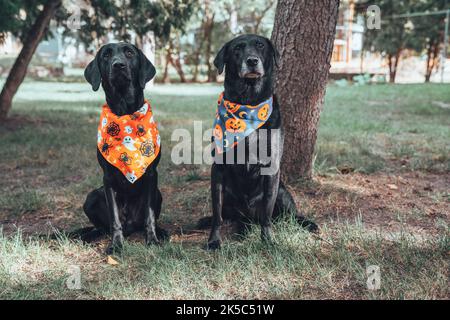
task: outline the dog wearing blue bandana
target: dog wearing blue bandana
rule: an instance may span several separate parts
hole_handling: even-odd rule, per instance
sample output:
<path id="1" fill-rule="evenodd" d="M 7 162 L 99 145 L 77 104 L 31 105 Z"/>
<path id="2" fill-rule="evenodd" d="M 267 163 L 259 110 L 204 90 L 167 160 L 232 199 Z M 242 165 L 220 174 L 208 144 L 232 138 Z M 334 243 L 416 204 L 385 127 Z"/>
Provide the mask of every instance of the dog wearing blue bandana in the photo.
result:
<path id="1" fill-rule="evenodd" d="M 255 35 L 242 35 L 228 42 L 219 51 L 214 62 L 220 74 L 226 69 L 224 86 L 226 90 L 218 97 L 217 110 L 214 120 L 212 139 L 214 161 L 211 170 L 212 217 L 207 217 L 200 220 L 199 227 L 212 226 L 206 249 L 213 250 L 220 248 L 222 241 L 220 231 L 223 220 L 230 220 L 236 223 L 238 233 L 244 233 L 250 228 L 252 223 L 258 223 L 261 227 L 261 238 L 265 241 L 270 241 L 272 221 L 284 214 L 293 215 L 302 226 L 313 232 L 318 230 L 318 226 L 298 213 L 292 196 L 284 186 L 280 179 L 280 167 L 284 138 L 280 110 L 273 88 L 273 83 L 278 52 L 269 39 Z"/>
<path id="2" fill-rule="evenodd" d="M 225 100 L 222 93 L 218 100 L 218 108 L 213 127 L 214 138 L 216 150 L 219 153 L 223 153 L 228 151 L 234 147 L 257 129 L 264 125 L 264 124 L 271 115 L 273 108 L 273 96 L 255 106 L 243 105 Z"/>

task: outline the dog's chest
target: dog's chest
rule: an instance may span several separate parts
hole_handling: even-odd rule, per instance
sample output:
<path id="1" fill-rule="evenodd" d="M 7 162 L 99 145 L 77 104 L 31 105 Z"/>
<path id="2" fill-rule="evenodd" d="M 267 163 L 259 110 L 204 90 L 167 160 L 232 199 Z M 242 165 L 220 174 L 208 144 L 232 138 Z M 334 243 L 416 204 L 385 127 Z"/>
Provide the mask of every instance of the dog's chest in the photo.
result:
<path id="1" fill-rule="evenodd" d="M 248 208 L 253 206 L 258 201 L 262 199 L 263 193 L 263 177 L 258 173 L 259 169 L 254 166 L 250 166 L 250 171 L 242 165 L 237 165 L 227 171 L 227 175 L 225 183 L 225 203 L 234 207 Z"/>

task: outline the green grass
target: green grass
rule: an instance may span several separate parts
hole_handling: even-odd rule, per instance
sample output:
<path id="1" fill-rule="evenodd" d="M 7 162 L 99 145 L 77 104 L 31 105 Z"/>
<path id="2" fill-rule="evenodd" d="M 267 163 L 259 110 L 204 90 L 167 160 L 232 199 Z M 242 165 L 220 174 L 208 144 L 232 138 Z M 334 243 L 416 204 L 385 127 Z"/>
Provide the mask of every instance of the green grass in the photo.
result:
<path id="1" fill-rule="evenodd" d="M 389 172 L 398 170 L 399 166 L 393 165 L 397 161 L 403 160 L 404 165 L 400 169 L 413 170 L 419 170 L 446 171 L 450 170 L 450 110 L 433 106 L 432 101 L 439 101 L 448 103 L 450 99 L 450 91 L 448 85 L 379 85 L 373 86 L 338 88 L 333 87 L 328 89 L 324 110 L 321 117 L 317 147 L 316 169 L 319 173 L 330 172 L 339 165 L 348 165 L 361 172 L 372 173 L 380 170 Z"/>
<path id="2" fill-rule="evenodd" d="M 82 204 L 88 192 L 101 184 L 101 173 L 96 160 L 96 131 L 103 92 L 90 92 L 89 85 L 78 83 L 52 83 L 25 81 L 15 99 L 10 121 L 0 126 L 0 177 L 0 218 L 5 230 L 0 237 L 0 298 L 12 299 L 121 298 L 256 298 L 260 299 L 273 298 L 292 299 L 305 298 L 406 299 L 448 298 L 449 256 L 448 210 L 441 213 L 429 224 L 438 225 L 437 231 L 424 234 L 411 232 L 408 219 L 431 219 L 417 208 L 405 209 L 399 216 L 388 210 L 368 212 L 370 216 L 390 217 L 375 228 L 360 222 L 357 218 L 362 209 L 355 204 L 361 195 L 344 187 L 319 187 L 329 193 L 328 204 L 332 207 L 339 194 L 349 205 L 348 219 L 318 212 L 314 196 L 301 201 L 301 205 L 309 208 L 306 213 L 319 216 L 324 242 L 304 232 L 288 221 L 276 227 L 274 245 L 261 244 L 258 227 L 241 242 L 227 235 L 222 251 L 215 253 L 203 251 L 206 234 L 192 232 L 198 218 L 210 214 L 209 169 L 208 165 L 175 165 L 170 160 L 171 148 L 178 142 L 170 140 L 173 129 L 185 128 L 193 132 L 193 121 L 203 121 L 203 129 L 209 129 L 215 112 L 216 98 L 222 87 L 210 85 L 188 85 L 156 86 L 148 92 L 161 131 L 163 152 L 159 168 L 160 184 L 164 199 L 161 221 L 174 235 L 172 241 L 159 247 L 145 247 L 141 238 L 128 240 L 118 266 L 107 265 L 103 251 L 107 241 L 88 245 L 64 239 L 51 240 L 36 236 L 47 222 L 64 230 L 89 225 L 82 211 Z M 369 177 L 417 172 L 427 177 L 448 176 L 450 169 L 450 110 L 433 105 L 433 100 L 450 104 L 448 85 L 429 84 L 425 85 L 379 85 L 338 88 L 332 85 L 328 88 L 320 124 L 315 159 L 315 175 L 332 179 L 337 176 L 341 167 L 348 167 Z M 381 289 L 376 291 L 367 290 L 365 272 L 368 265 L 380 265 L 382 282 Z M 70 264 L 80 266 L 82 273 L 82 290 L 68 290 L 65 284 Z M 442 207 L 450 203 L 449 193 L 440 189 L 431 191 L 418 190 L 422 197 L 427 196 Z M 400 230 L 394 231 L 388 227 L 391 221 L 399 222 Z M 24 229 L 24 234 L 10 230 L 14 224 Z"/>
<path id="3" fill-rule="evenodd" d="M 226 242 L 221 251 L 214 253 L 203 251 L 201 247 L 183 243 L 168 243 L 160 247 L 147 247 L 139 243 L 127 243 L 121 256 L 115 257 L 120 265 L 110 266 L 95 247 L 84 245 L 62 238 L 58 241 L 24 240 L 19 233 L 11 238 L 0 237 L 0 247 L 2 254 L 0 265 L 0 297 L 5 298 L 33 299 L 64 298 L 133 299 L 248 299 L 294 299 L 328 297 L 336 298 L 399 299 L 425 299 L 448 296 L 448 255 L 449 237 L 442 237 L 421 241 L 408 234 L 397 235 L 395 241 L 387 241 L 381 235 L 364 232 L 360 225 L 346 225 L 332 233 L 325 225 L 322 236 L 335 239 L 330 244 L 316 239 L 300 229 L 292 222 L 286 221 L 277 225 L 275 242 L 270 245 L 262 243 L 259 239 L 259 232 L 253 232 L 241 242 Z M 378 265 L 381 271 L 381 289 L 376 291 L 367 290 L 366 268 L 370 265 Z M 70 275 L 69 267 L 76 264 L 81 270 L 81 290 L 69 290 L 65 284 Z"/>

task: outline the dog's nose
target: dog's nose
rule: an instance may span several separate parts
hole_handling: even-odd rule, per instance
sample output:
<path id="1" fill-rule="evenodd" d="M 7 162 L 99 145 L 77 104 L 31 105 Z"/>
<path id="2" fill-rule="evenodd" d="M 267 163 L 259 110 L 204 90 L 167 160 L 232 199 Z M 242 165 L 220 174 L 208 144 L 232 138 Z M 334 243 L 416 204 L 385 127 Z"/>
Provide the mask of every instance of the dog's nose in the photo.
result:
<path id="1" fill-rule="evenodd" d="M 117 69 L 121 69 L 125 68 L 125 64 L 123 62 L 117 61 L 116 62 L 112 62 L 114 63 L 112 64 L 113 68 Z"/>
<path id="2" fill-rule="evenodd" d="M 252 56 L 247 58 L 246 62 L 248 66 L 252 67 L 256 66 L 259 62 L 259 58 L 257 57 Z"/>

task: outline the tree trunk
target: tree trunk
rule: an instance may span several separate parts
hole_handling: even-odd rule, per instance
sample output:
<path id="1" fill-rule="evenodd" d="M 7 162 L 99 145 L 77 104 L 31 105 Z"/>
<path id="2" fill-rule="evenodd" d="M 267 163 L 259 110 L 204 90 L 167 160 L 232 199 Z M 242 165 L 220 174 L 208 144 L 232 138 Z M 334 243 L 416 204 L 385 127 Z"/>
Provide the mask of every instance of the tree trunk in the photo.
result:
<path id="1" fill-rule="evenodd" d="M 205 25 L 206 27 L 205 19 L 203 19 L 201 27 L 201 32 L 199 33 L 198 46 L 196 49 L 194 56 L 194 62 L 195 64 L 192 78 L 192 82 L 197 82 L 200 69 L 200 65 L 201 61 L 200 57 L 205 39 Z"/>
<path id="2" fill-rule="evenodd" d="M 402 52 L 402 48 L 401 48 L 393 55 L 389 54 L 388 56 L 389 72 L 390 77 L 389 78 L 389 82 L 391 83 L 395 83 L 396 76 L 401 53 Z"/>
<path id="3" fill-rule="evenodd" d="M 429 47 L 427 49 L 427 55 L 426 66 L 425 79 L 425 83 L 431 82 L 430 81 L 431 74 L 430 67 L 430 63 L 432 58 L 431 55 L 432 49 L 430 44 Z"/>
<path id="4" fill-rule="evenodd" d="M 180 79 L 181 84 L 182 83 L 186 83 L 186 79 L 179 56 L 177 56 L 174 60 L 172 57 L 171 62 L 171 63 L 174 67 Z"/>
<path id="5" fill-rule="evenodd" d="M 171 51 L 170 47 L 169 47 L 166 52 L 165 60 L 165 64 L 163 76 L 163 83 L 167 83 L 166 84 L 170 83 L 169 69 L 170 61 Z"/>
<path id="6" fill-rule="evenodd" d="M 390 83 L 394 83 L 395 81 L 395 74 L 393 64 L 393 56 L 389 54 L 388 57 L 389 76 L 389 81 Z"/>
<path id="7" fill-rule="evenodd" d="M 272 39 L 280 53 L 281 57 L 277 74 L 275 89 L 281 108 L 285 131 L 285 145 L 282 163 L 282 175 L 285 180 L 310 179 L 312 175 L 314 149 L 317 136 L 317 128 L 326 88 L 329 72 L 338 13 L 339 0 L 324 0 L 316 2 L 312 5 L 308 0 L 285 0 L 278 2 Z"/>
<path id="8" fill-rule="evenodd" d="M 37 18 L 25 40 L 21 51 L 18 56 L 7 78 L 0 95 L 0 119 L 5 119 L 7 116 L 11 108 L 13 98 L 26 75 L 27 69 L 29 64 L 38 45 L 44 36 L 51 20 L 57 9 L 61 4 L 63 0 L 48 0 L 44 6 L 42 11 Z"/>
<path id="9" fill-rule="evenodd" d="M 211 49 L 212 47 L 212 35 L 214 24 L 215 13 L 211 11 L 209 5 L 209 0 L 205 4 L 205 14 L 206 20 L 205 18 L 204 33 L 204 40 L 206 44 L 205 53 L 205 58 L 207 66 L 208 82 L 217 82 L 217 72 L 213 66 Z"/>
<path id="10" fill-rule="evenodd" d="M 216 82 L 217 80 L 217 73 L 214 67 L 213 66 L 211 49 L 212 45 L 212 31 L 214 23 L 213 20 L 210 20 L 207 26 L 206 31 L 205 40 L 206 44 L 205 55 L 205 59 L 207 64 L 208 82 Z"/>
<path id="11" fill-rule="evenodd" d="M 135 41 L 135 43 L 136 47 L 142 50 L 143 48 L 143 42 L 144 44 L 143 35 L 141 34 L 136 34 Z"/>
<path id="12" fill-rule="evenodd" d="M 186 80 L 180 59 L 180 55 L 179 54 L 174 58 L 172 54 L 173 54 L 173 52 L 174 46 L 172 41 L 170 38 L 169 43 L 169 48 L 167 52 L 167 57 L 168 61 L 175 69 L 180 79 L 181 84 L 186 82 Z"/>
<path id="13" fill-rule="evenodd" d="M 431 76 L 434 68 L 436 67 L 438 58 L 439 50 L 439 41 L 434 41 L 430 40 L 430 42 L 427 51 L 426 71 L 425 74 L 425 82 L 428 83 L 430 82 Z"/>
<path id="14" fill-rule="evenodd" d="M 202 39 L 198 45 L 198 47 L 195 52 L 194 57 L 194 68 L 192 78 L 192 82 L 194 82 L 194 83 L 198 81 L 199 70 L 200 64 L 200 55 L 202 47 L 203 42 Z"/>

